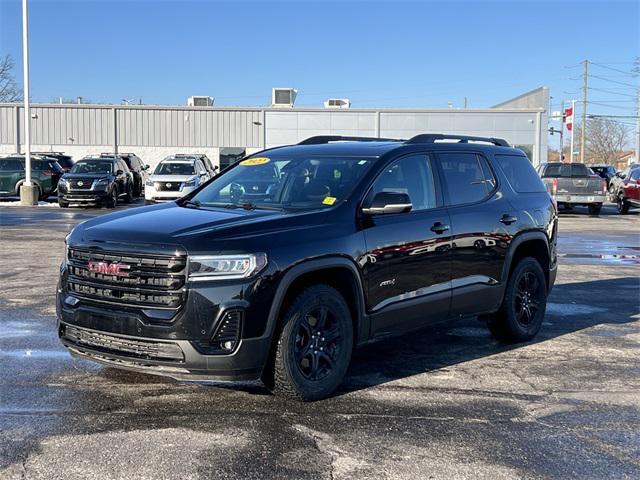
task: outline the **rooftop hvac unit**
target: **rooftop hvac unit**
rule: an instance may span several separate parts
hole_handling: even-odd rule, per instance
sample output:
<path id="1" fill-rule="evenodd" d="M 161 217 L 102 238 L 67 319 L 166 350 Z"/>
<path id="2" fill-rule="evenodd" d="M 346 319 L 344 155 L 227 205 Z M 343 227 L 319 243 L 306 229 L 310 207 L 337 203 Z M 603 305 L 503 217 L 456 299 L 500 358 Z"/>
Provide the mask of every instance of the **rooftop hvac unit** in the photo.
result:
<path id="1" fill-rule="evenodd" d="M 272 106 L 277 107 L 293 107 L 297 93 L 297 90 L 290 88 L 272 88 Z"/>
<path id="2" fill-rule="evenodd" d="M 325 108 L 334 109 L 349 109 L 351 105 L 351 103 L 349 99 L 342 99 L 332 98 L 330 99 L 329 99 L 324 102 L 324 106 Z"/>
<path id="3" fill-rule="evenodd" d="M 209 96 L 192 96 L 188 98 L 187 104 L 188 106 L 203 107 L 208 107 L 213 105 L 214 98 Z"/>

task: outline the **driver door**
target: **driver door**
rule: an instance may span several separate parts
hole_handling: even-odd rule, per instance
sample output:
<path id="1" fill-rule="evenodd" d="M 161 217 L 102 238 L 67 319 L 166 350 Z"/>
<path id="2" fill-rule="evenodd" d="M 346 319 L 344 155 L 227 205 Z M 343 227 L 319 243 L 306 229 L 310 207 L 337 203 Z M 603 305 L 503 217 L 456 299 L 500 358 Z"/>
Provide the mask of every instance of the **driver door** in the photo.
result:
<path id="1" fill-rule="evenodd" d="M 437 321 L 446 319 L 450 310 L 451 287 L 451 238 L 449 214 L 443 205 L 436 168 L 428 154 L 412 154 L 394 161 L 386 167 L 375 181 L 363 204 L 368 205 L 378 192 L 406 193 L 409 197 L 412 205 L 411 212 L 369 215 L 365 219 L 364 234 L 367 252 L 364 261 L 363 273 L 367 287 L 367 308 L 371 315 L 372 337 L 409 330 Z"/>

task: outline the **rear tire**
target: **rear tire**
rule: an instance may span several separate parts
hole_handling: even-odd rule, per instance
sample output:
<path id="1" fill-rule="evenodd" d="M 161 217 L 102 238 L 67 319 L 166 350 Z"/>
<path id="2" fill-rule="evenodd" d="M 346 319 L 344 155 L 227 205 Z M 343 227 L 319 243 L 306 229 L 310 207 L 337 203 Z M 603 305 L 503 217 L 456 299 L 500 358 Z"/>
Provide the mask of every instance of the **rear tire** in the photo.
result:
<path id="1" fill-rule="evenodd" d="M 497 313 L 488 318 L 488 327 L 495 338 L 502 342 L 513 343 L 529 341 L 539 332 L 545 315 L 547 295 L 547 288 L 545 275 L 538 261 L 531 257 L 524 257 L 516 266 L 510 275 L 502 305 Z"/>
<path id="2" fill-rule="evenodd" d="M 304 401 L 312 401 L 327 397 L 337 389 L 346 374 L 350 362 L 353 345 L 353 325 L 349 309 L 344 299 L 337 290 L 326 285 L 316 285 L 307 288 L 300 293 L 291 305 L 283 318 L 283 324 L 275 350 L 272 367 L 265 372 L 263 379 L 274 394 L 286 398 Z"/>
<path id="3" fill-rule="evenodd" d="M 588 210 L 590 215 L 597 216 L 600 214 L 602 208 L 602 204 L 600 203 L 598 204 L 592 204 L 588 205 Z"/>

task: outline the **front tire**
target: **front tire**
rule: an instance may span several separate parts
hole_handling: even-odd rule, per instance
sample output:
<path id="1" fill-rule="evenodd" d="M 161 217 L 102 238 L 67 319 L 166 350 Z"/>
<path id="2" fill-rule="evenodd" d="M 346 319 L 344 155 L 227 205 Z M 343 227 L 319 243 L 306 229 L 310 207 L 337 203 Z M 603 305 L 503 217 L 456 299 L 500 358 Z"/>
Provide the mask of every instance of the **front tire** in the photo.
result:
<path id="1" fill-rule="evenodd" d="M 118 202 L 118 198 L 117 189 L 113 187 L 110 192 L 109 197 L 106 202 L 106 207 L 109 208 L 116 208 Z"/>
<path id="2" fill-rule="evenodd" d="M 519 261 L 510 276 L 501 308 L 497 313 L 489 318 L 488 327 L 495 338 L 506 343 L 513 343 L 529 341 L 539 332 L 545 315 L 547 295 L 547 288 L 545 275 L 538 261 L 531 257 L 525 257 Z"/>
<path id="3" fill-rule="evenodd" d="M 337 290 L 326 285 L 317 285 L 306 288 L 299 294 L 286 312 L 273 359 L 273 366 L 266 374 L 264 379 L 275 395 L 303 401 L 312 401 L 327 397 L 337 389 L 346 374 L 350 362 L 353 345 L 353 325 L 349 309 L 344 299 Z"/>
<path id="4" fill-rule="evenodd" d="M 618 193 L 617 199 L 616 203 L 617 209 L 620 214 L 627 214 L 629 210 L 630 206 L 629 204 L 624 197 L 622 193 Z"/>

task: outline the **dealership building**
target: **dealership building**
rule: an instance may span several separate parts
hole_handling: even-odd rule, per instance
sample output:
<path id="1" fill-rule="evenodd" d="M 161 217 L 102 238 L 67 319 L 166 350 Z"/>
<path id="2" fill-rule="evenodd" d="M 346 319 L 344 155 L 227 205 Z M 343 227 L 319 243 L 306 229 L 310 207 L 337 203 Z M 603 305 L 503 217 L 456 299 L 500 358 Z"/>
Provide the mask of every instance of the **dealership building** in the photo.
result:
<path id="1" fill-rule="evenodd" d="M 242 156 L 270 147 L 297 143 L 314 135 L 338 135 L 405 139 L 421 133 L 442 133 L 503 138 L 524 151 L 535 165 L 547 160 L 547 113 L 549 101 L 548 88 L 542 87 L 487 109 L 368 109 L 327 107 L 323 108 L 298 108 L 294 106 L 249 107 L 67 104 L 31 104 L 31 151 L 62 151 L 77 159 L 89 154 L 108 152 L 134 152 L 145 162 L 153 166 L 172 153 L 205 153 L 215 162 L 224 166 Z M 0 155 L 24 151 L 24 107 L 18 104 L 0 104 Z"/>

